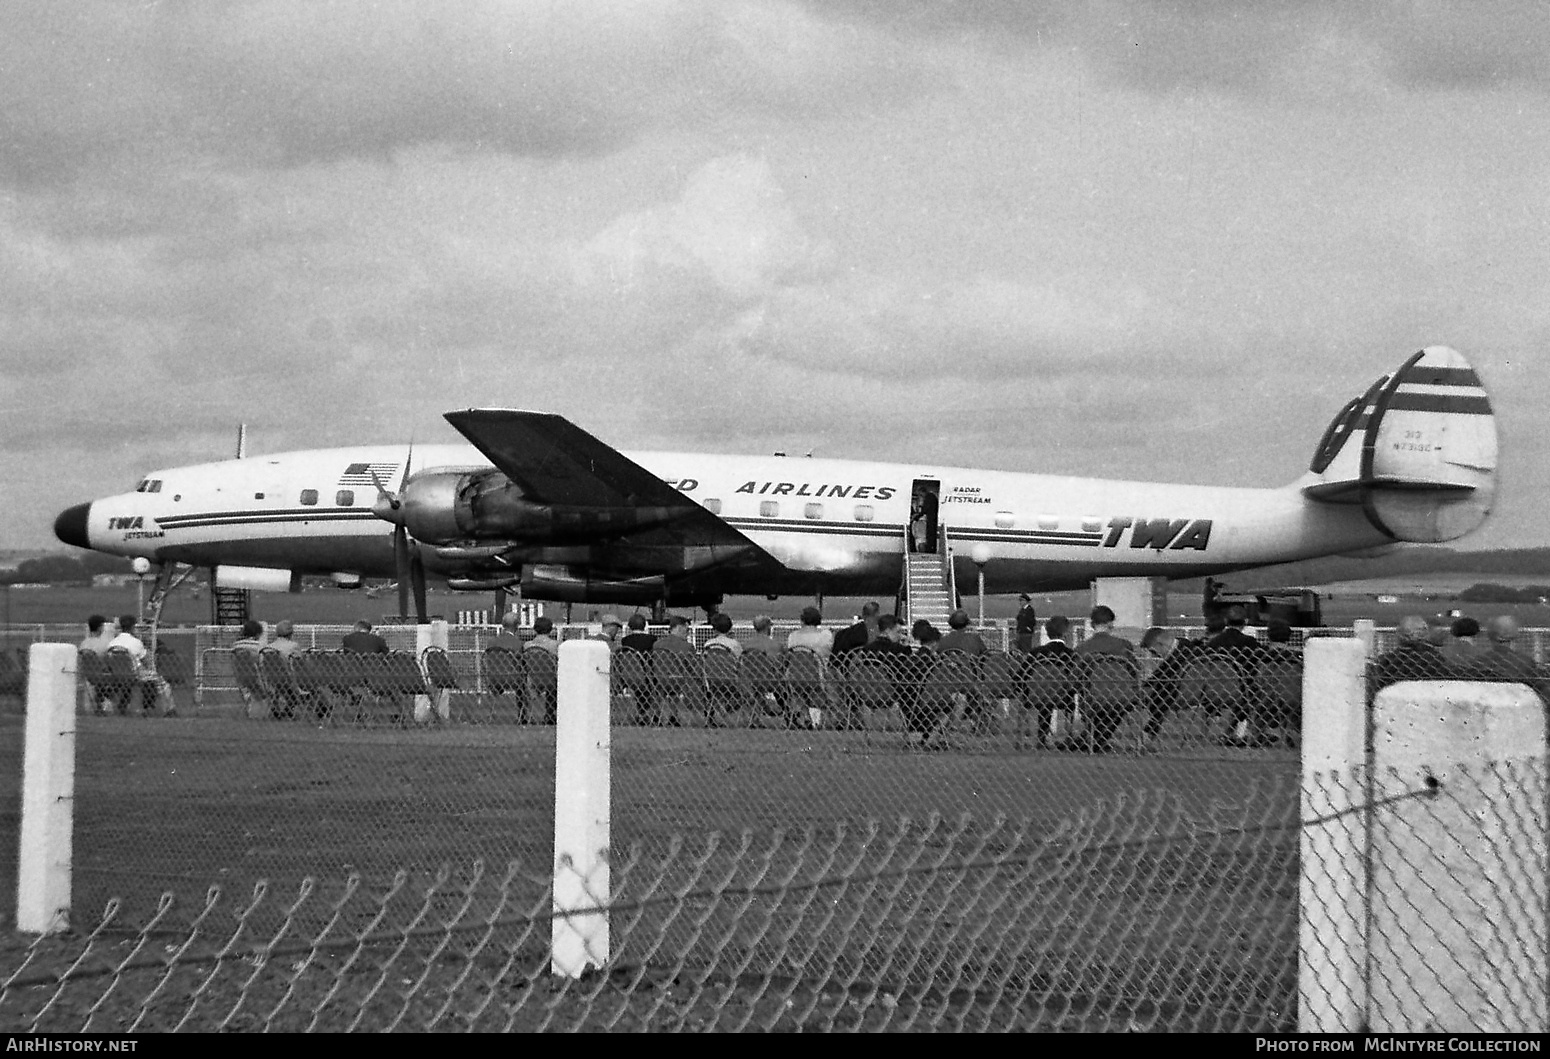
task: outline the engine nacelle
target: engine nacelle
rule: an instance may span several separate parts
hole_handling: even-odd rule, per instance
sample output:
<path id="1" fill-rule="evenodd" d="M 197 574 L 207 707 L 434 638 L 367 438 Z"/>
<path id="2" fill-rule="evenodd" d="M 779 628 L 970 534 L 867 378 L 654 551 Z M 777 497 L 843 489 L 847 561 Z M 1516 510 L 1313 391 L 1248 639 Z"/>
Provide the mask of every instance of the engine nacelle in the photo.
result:
<path id="1" fill-rule="evenodd" d="M 407 532 L 418 541 L 435 545 L 464 545 L 486 541 L 516 544 L 562 544 L 607 540 L 676 520 L 691 511 L 693 507 L 607 507 L 539 503 L 526 498 L 521 488 L 498 470 L 483 469 L 475 471 L 430 471 L 411 478 L 402 491 L 400 514 Z"/>
<path id="2" fill-rule="evenodd" d="M 579 574 L 564 566 L 537 565 L 525 569 L 521 581 L 522 594 L 527 597 L 563 602 L 581 602 L 646 604 L 665 598 L 665 578 L 659 575 L 626 579 L 606 579 Z"/>

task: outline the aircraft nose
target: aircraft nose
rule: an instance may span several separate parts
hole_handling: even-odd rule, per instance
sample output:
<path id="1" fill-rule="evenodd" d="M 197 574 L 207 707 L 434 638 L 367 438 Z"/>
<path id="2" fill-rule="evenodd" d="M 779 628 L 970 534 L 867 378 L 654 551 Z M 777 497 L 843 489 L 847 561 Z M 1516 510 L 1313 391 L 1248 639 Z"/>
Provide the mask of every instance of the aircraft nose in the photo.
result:
<path id="1" fill-rule="evenodd" d="M 88 522 L 91 503 L 82 503 L 69 508 L 59 514 L 54 524 L 54 531 L 57 538 L 66 544 L 85 549 L 90 547 L 88 537 Z"/>

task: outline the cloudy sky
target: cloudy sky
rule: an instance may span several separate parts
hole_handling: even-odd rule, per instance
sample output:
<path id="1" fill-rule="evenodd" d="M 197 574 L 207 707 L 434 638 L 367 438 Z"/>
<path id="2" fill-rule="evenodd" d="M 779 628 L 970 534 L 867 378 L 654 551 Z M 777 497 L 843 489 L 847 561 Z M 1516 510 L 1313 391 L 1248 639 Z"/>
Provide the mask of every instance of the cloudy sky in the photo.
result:
<path id="1" fill-rule="evenodd" d="M 1503 444 L 1502 494 L 1493 520 L 1468 547 L 1542 546 L 1550 478 L 1550 371 L 1550 6 L 1532 2 L 1130 0 L 562 2 L 9 0 L 0 41 L 0 548 L 52 547 L 51 520 L 66 505 L 131 487 L 144 469 L 227 457 L 245 421 L 252 453 L 358 442 L 457 440 L 440 413 L 481 403 L 557 411 L 623 448 L 795 451 L 1218 484 L 1282 485 L 1303 471 L 1325 424 L 1343 402 L 1424 344 L 1452 344 L 1473 361 L 1495 398 Z"/>

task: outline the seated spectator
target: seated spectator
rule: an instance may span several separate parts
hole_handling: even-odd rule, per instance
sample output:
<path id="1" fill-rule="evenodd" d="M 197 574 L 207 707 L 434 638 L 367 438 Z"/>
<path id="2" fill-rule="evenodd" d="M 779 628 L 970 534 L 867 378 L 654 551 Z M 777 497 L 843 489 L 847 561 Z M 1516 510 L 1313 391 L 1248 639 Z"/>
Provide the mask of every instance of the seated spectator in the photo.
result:
<path id="1" fill-rule="evenodd" d="M 1412 615 L 1402 618 L 1397 630 L 1399 641 L 1395 648 L 1379 656 L 1368 667 L 1369 700 L 1384 688 L 1403 681 L 1457 679 L 1457 674 L 1444 658 L 1440 650 L 1430 642 L 1430 629 L 1426 620 L 1419 616 Z"/>
<path id="2" fill-rule="evenodd" d="M 275 626 L 275 637 L 270 646 L 284 656 L 289 658 L 301 652 L 302 647 L 294 638 L 294 625 L 289 619 L 282 619 Z"/>
<path id="3" fill-rule="evenodd" d="M 1466 675 L 1471 679 L 1522 683 L 1534 690 L 1546 704 L 1550 706 L 1550 671 L 1536 664 L 1513 647 L 1519 636 L 1518 622 L 1510 616 L 1503 615 L 1493 619 L 1489 624 L 1487 632 L 1489 647 L 1479 650 Z"/>
<path id="4" fill-rule="evenodd" d="M 913 623 L 911 631 L 911 637 L 915 642 L 915 649 L 917 653 L 925 653 L 937 650 L 943 635 L 926 619 L 920 618 Z"/>
<path id="5" fill-rule="evenodd" d="M 771 656 L 779 655 L 781 649 L 773 637 L 773 621 L 769 615 L 758 615 L 752 621 L 753 635 L 743 644 L 744 654 L 763 654 Z"/>
<path id="6" fill-rule="evenodd" d="M 846 654 L 861 647 L 874 640 L 877 634 L 880 606 L 875 600 L 864 604 L 858 622 L 834 634 L 829 654 L 838 661 Z"/>
<path id="7" fill-rule="evenodd" d="M 256 654 L 263 649 L 265 645 L 263 641 L 264 629 L 262 623 L 253 619 L 249 619 L 242 624 L 241 629 L 242 636 L 231 646 L 234 652 L 240 651 Z"/>
<path id="8" fill-rule="evenodd" d="M 1092 610 L 1089 619 L 1089 634 L 1076 649 L 1075 653 L 1079 655 L 1104 654 L 1115 654 L 1133 658 L 1134 648 L 1130 641 L 1116 635 L 1112 631 L 1117 616 L 1109 606 L 1099 605 Z"/>
<path id="9" fill-rule="evenodd" d="M 98 655 L 104 655 L 115 634 L 115 630 L 108 625 L 106 617 L 99 614 L 92 614 L 87 620 L 87 635 L 80 643 L 79 650 L 91 652 Z"/>
<path id="10" fill-rule="evenodd" d="M 1483 649 L 1476 641 L 1480 631 L 1480 624 L 1476 619 L 1466 616 L 1460 616 L 1451 623 L 1450 629 L 1451 637 L 1441 646 L 1441 652 L 1445 661 L 1456 669 L 1462 669 L 1471 665 Z"/>
<path id="11" fill-rule="evenodd" d="M 788 651 L 800 649 L 811 651 L 823 658 L 828 658 L 832 652 L 834 638 L 832 633 L 822 627 L 822 615 L 816 607 L 808 606 L 803 609 L 800 616 L 801 626 L 788 635 L 786 646 Z"/>
<path id="12" fill-rule="evenodd" d="M 515 654 L 522 650 L 522 640 L 519 634 L 521 617 L 519 611 L 509 611 L 501 617 L 502 631 L 490 640 L 489 648 L 499 648 Z"/>
<path id="13" fill-rule="evenodd" d="M 627 624 L 627 631 L 620 642 L 621 649 L 632 650 L 644 653 L 651 652 L 656 641 L 657 637 L 646 631 L 648 623 L 646 617 L 639 613 L 635 613 L 629 618 Z"/>
<path id="14" fill-rule="evenodd" d="M 147 662 L 149 653 L 144 644 L 134 633 L 138 621 L 132 614 L 119 617 L 118 632 L 109 643 L 108 650 L 123 649 L 132 659 L 136 675 L 141 687 L 142 706 L 147 715 L 151 714 L 158 700 L 165 705 L 165 714 L 171 717 L 176 711 L 169 684 L 154 671 L 154 664 Z"/>
<path id="15" fill-rule="evenodd" d="M 607 644 L 611 652 L 618 649 L 620 637 L 623 630 L 623 623 L 616 614 L 606 613 L 599 620 L 600 629 L 598 633 L 587 637 L 587 639 L 600 641 Z"/>
<path id="16" fill-rule="evenodd" d="M 662 652 L 684 654 L 694 654 L 694 647 L 690 639 L 690 621 L 680 615 L 671 615 L 668 620 L 667 634 L 656 639 L 653 650 L 658 653 Z"/>
<path id="17" fill-rule="evenodd" d="M 719 612 L 710 617 L 710 624 L 712 629 L 716 634 L 703 645 L 704 650 L 725 650 L 730 652 L 735 656 L 740 656 L 743 652 L 743 645 L 731 635 L 733 627 L 732 619 L 724 613 Z"/>
<path id="18" fill-rule="evenodd" d="M 982 656 L 988 652 L 988 648 L 978 633 L 968 629 L 970 620 L 967 612 L 961 609 L 954 610 L 948 620 L 949 632 L 942 636 L 935 647 L 938 653 L 958 651 L 975 656 Z"/>
<path id="19" fill-rule="evenodd" d="M 373 631 L 372 622 L 360 620 L 355 623 L 354 630 L 343 638 L 341 642 L 342 649 L 352 652 L 370 654 L 389 654 L 389 648 L 385 640 Z"/>
<path id="20" fill-rule="evenodd" d="M 543 650 L 557 658 L 559 643 L 554 634 L 554 622 L 546 616 L 541 616 L 535 620 L 533 628 L 534 634 L 533 638 L 526 643 L 524 650 Z"/>

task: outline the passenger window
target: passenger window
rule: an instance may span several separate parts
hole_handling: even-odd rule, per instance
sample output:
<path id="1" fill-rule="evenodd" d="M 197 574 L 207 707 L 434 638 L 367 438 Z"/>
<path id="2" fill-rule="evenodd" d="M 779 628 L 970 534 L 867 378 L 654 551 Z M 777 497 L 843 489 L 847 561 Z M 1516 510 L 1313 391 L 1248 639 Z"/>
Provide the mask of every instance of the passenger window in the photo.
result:
<path id="1" fill-rule="evenodd" d="M 1040 515 L 1037 520 L 1039 529 L 1050 531 L 1058 529 L 1059 525 L 1059 520 L 1057 516 L 1051 515 Z"/>
<path id="2" fill-rule="evenodd" d="M 317 504 L 319 495 L 317 489 L 303 489 L 300 494 L 300 504 L 304 506 L 314 506 Z"/>
<path id="3" fill-rule="evenodd" d="M 872 522 L 875 518 L 875 511 L 873 505 L 863 504 L 857 504 L 854 510 L 854 517 L 856 521 L 867 522 Z"/>
<path id="4" fill-rule="evenodd" d="M 824 508 L 821 503 L 807 503 L 804 508 L 804 516 L 808 519 L 823 519 Z"/>
<path id="5" fill-rule="evenodd" d="M 354 490 L 344 489 L 337 491 L 335 501 L 337 506 L 347 507 L 353 505 L 355 500 Z"/>
<path id="6" fill-rule="evenodd" d="M 759 513 L 761 517 L 778 517 L 779 513 L 779 503 L 776 501 L 761 501 L 759 508 Z"/>
<path id="7" fill-rule="evenodd" d="M 994 524 L 997 528 L 1006 529 L 1012 528 L 1015 523 L 1015 518 L 1012 512 L 1006 511 L 996 512 L 994 519 Z"/>
<path id="8" fill-rule="evenodd" d="M 704 506 L 706 510 L 713 514 L 720 515 L 722 506 L 720 499 L 716 498 L 708 498 L 704 500 Z"/>
<path id="9" fill-rule="evenodd" d="M 1100 532 L 1103 528 L 1103 521 L 1100 517 L 1084 516 L 1082 520 L 1082 532 Z"/>

